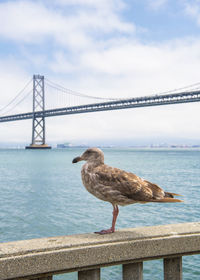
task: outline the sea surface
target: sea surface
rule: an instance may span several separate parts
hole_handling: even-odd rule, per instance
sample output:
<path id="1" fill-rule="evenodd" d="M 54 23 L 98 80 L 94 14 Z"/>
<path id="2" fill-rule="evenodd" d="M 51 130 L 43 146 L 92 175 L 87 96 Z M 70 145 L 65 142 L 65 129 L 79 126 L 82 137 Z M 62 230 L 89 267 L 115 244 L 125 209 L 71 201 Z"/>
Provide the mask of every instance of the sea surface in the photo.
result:
<path id="1" fill-rule="evenodd" d="M 86 191 L 81 182 L 80 174 L 82 163 L 72 164 L 72 159 L 82 153 L 83 149 L 55 149 L 43 151 L 21 150 L 0 150 L 0 242 L 11 241 L 44 237 L 94 232 L 111 226 L 112 212 L 112 206 L 108 203 L 98 200 Z M 200 195 L 200 150 L 188 149 L 103 149 L 105 156 L 105 163 L 135 173 L 141 177 L 156 183 L 168 191 L 183 194 L 185 203 L 133 205 L 121 207 L 117 222 L 117 229 L 122 228 L 138 227 L 177 223 L 200 221 L 200 209 L 199 205 Z M 200 280 L 200 256 L 187 256 L 183 258 L 183 280 Z M 144 280 L 161 280 L 163 275 L 162 260 L 150 261 L 144 263 Z M 121 280 L 121 266 L 102 268 L 102 280 Z M 77 280 L 77 272 L 53 277 L 57 280 Z"/>

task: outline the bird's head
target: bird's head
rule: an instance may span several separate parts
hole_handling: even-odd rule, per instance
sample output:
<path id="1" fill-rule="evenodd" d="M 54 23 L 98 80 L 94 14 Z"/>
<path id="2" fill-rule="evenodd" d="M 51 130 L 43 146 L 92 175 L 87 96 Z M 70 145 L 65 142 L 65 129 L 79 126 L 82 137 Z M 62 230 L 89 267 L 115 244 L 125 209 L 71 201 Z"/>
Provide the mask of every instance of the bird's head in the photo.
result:
<path id="1" fill-rule="evenodd" d="M 90 148 L 86 150 L 82 155 L 77 157 L 73 159 L 72 163 L 76 163 L 80 161 L 84 160 L 91 163 L 97 163 L 99 164 L 104 163 L 104 155 L 102 151 L 100 149 L 96 148 Z"/>

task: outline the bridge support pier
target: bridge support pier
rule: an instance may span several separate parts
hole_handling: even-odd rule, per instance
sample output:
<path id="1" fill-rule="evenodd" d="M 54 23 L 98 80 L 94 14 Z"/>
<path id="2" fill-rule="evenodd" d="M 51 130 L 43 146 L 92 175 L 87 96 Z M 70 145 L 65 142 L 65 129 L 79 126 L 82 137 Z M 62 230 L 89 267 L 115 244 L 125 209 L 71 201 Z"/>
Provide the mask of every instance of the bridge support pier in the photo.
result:
<path id="1" fill-rule="evenodd" d="M 45 111 L 45 101 L 44 80 L 44 76 L 36 75 L 34 75 L 33 78 L 33 113 L 32 134 L 32 141 L 31 145 L 26 147 L 26 149 L 51 149 L 51 147 L 46 144 L 45 141 L 45 118 L 44 113 L 42 117 L 36 117 L 35 112 L 40 111 Z"/>

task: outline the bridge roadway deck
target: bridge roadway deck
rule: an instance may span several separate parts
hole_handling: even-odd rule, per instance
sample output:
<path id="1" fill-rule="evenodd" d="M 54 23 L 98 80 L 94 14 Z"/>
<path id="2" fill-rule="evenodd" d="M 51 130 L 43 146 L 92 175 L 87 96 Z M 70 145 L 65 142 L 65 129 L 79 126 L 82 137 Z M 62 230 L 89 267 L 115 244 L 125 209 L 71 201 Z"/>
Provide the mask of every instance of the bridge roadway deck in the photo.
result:
<path id="1" fill-rule="evenodd" d="M 127 99 L 123 99 L 115 101 L 106 102 L 89 104 L 69 107 L 66 107 L 35 112 L 35 117 L 52 117 L 62 115 L 76 114 L 94 112 L 102 111 L 115 110 L 133 108 L 152 106 L 156 106 L 174 104 L 186 103 L 195 102 L 200 102 L 200 90 L 197 91 L 185 92 L 176 93 L 172 94 L 154 95 L 150 96 L 138 97 Z M 33 112 L 26 113 L 4 116 L 0 117 L 0 122 L 5 122 L 21 120 L 29 119 L 33 119 Z"/>

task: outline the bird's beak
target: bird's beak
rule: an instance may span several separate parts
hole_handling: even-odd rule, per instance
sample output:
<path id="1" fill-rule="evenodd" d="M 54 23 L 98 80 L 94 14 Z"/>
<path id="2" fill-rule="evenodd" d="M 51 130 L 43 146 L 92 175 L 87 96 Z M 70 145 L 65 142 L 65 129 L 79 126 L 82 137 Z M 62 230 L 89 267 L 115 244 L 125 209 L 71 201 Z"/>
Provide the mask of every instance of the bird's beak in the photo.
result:
<path id="1" fill-rule="evenodd" d="M 72 163 L 76 163 L 82 160 L 83 160 L 82 157 L 79 156 L 79 157 L 74 158 L 72 162 Z"/>

